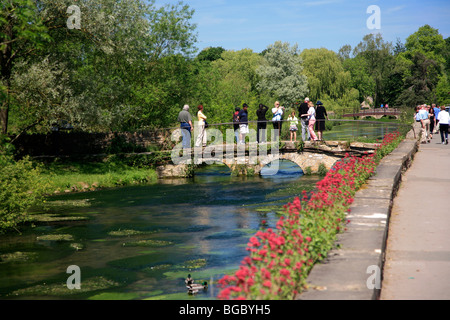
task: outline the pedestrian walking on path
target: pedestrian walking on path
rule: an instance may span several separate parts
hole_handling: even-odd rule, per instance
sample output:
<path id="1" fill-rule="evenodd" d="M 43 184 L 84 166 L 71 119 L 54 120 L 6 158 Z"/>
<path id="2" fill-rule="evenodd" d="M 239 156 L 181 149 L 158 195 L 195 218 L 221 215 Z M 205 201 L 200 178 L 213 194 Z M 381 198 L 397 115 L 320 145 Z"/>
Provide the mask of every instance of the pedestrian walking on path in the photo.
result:
<path id="1" fill-rule="evenodd" d="M 442 106 L 440 112 L 439 112 L 437 120 L 439 120 L 439 127 L 441 138 L 442 144 L 448 144 L 448 132 L 450 121 L 450 117 L 448 112 L 446 111 L 445 106 Z"/>
<path id="2" fill-rule="evenodd" d="M 427 110 L 426 105 L 422 105 L 422 106 L 418 113 L 418 119 L 420 120 L 422 127 L 422 139 L 421 143 L 426 145 L 427 141 L 430 142 L 429 132 L 430 128 L 430 123 L 429 114 Z"/>
<path id="3" fill-rule="evenodd" d="M 450 269 L 450 239 L 448 232 L 450 225 L 449 199 L 450 181 L 450 171 L 448 167 L 450 156 L 450 148 L 440 143 L 432 143 L 421 145 L 410 167 L 404 175 L 402 183 L 394 202 L 390 219 L 381 291 L 381 300 L 450 300 L 450 282 L 447 277 Z M 428 195 L 432 190 L 432 197 Z"/>

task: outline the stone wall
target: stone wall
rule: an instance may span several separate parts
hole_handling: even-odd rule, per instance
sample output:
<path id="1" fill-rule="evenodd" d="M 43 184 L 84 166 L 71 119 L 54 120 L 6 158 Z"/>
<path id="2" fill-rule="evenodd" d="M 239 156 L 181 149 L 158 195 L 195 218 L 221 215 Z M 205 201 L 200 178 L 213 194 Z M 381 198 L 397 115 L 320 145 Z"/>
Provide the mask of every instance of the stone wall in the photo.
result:
<path id="1" fill-rule="evenodd" d="M 152 145 L 161 145 L 164 139 L 161 132 L 153 131 L 141 131 L 143 132 L 103 133 L 65 132 L 54 132 L 47 134 L 38 134 L 22 135 L 15 139 L 13 143 L 19 156 L 23 156 L 28 155 L 33 157 L 40 156 L 67 156 L 86 155 L 121 152 L 141 152 Z"/>

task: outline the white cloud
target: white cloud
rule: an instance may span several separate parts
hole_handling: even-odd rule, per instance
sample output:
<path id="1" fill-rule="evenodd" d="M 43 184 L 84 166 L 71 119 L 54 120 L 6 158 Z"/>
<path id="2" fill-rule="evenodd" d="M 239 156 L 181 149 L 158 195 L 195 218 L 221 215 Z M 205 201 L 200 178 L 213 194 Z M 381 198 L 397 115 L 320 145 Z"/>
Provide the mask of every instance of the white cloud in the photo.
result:
<path id="1" fill-rule="evenodd" d="M 401 5 L 403 6 L 398 6 L 391 8 L 387 9 L 386 12 L 387 14 L 391 14 L 396 12 L 399 11 L 400 11 L 406 7 L 406 5 Z"/>

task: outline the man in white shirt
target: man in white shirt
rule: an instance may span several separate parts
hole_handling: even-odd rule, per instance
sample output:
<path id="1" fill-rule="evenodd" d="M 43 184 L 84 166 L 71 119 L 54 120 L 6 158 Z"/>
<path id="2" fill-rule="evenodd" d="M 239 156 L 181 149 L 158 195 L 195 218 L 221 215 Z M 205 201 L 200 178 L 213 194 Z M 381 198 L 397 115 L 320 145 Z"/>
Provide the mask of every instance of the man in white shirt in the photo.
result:
<path id="1" fill-rule="evenodd" d="M 422 126 L 422 136 L 421 143 L 423 144 L 430 143 L 429 130 L 430 132 L 430 125 L 429 114 L 426 108 L 426 105 L 422 105 L 422 106 L 418 114 L 418 117 L 421 122 Z"/>
<path id="2" fill-rule="evenodd" d="M 448 112 L 446 111 L 445 106 L 441 106 L 441 109 L 438 115 L 440 134 L 441 134 L 441 138 L 442 144 L 448 144 L 448 132 L 450 121 L 450 116 Z M 445 142 L 444 139 L 444 135 L 445 137 Z"/>

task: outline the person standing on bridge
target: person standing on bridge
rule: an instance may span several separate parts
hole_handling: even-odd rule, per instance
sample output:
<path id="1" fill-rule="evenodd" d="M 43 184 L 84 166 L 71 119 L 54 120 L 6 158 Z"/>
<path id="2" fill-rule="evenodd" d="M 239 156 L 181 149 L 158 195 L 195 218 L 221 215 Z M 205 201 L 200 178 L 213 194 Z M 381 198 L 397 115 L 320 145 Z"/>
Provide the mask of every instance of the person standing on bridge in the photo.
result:
<path id="1" fill-rule="evenodd" d="M 316 121 L 315 128 L 318 133 L 318 140 L 323 140 L 323 132 L 325 129 L 325 119 L 329 120 L 325 107 L 324 107 L 322 102 L 320 100 L 315 104 L 317 105 L 316 114 Z"/>
<path id="2" fill-rule="evenodd" d="M 182 145 L 183 149 L 186 149 L 191 147 L 191 132 L 193 127 L 192 122 L 192 117 L 190 113 L 189 112 L 189 105 L 184 105 L 183 110 L 179 113 L 177 121 L 180 122 L 181 131 L 182 135 Z"/>
<path id="3" fill-rule="evenodd" d="M 240 140 L 240 144 L 245 144 L 245 138 L 248 133 L 249 133 L 248 122 L 248 106 L 245 102 L 243 105 L 243 109 L 241 109 L 238 115 L 239 119 Z"/>
<path id="4" fill-rule="evenodd" d="M 296 116 L 295 115 L 295 111 L 292 111 L 292 112 L 288 118 L 287 121 L 288 119 L 290 125 L 289 129 L 290 133 L 290 140 L 291 144 L 292 142 L 297 140 L 297 133 L 298 129 L 297 124 L 298 126 L 298 120 Z"/>
<path id="5" fill-rule="evenodd" d="M 309 107 L 307 115 L 308 117 L 308 126 L 309 134 L 311 138 L 311 140 L 317 141 L 318 139 L 314 131 L 314 126 L 316 122 L 316 111 L 314 107 L 314 103 L 310 101 L 309 101 L 308 105 Z"/>
<path id="6" fill-rule="evenodd" d="M 240 140 L 239 125 L 239 117 L 240 107 L 235 107 L 235 111 L 233 115 L 233 123 L 235 138 L 237 144 L 238 144 Z"/>
<path id="7" fill-rule="evenodd" d="M 308 129 L 308 118 L 307 114 L 309 109 L 308 102 L 309 102 L 309 98 L 305 98 L 304 102 L 300 104 L 299 108 L 298 108 L 302 131 L 302 140 L 306 142 L 306 133 L 307 135 L 307 140 L 310 140 L 310 133 Z"/>
<path id="8" fill-rule="evenodd" d="M 198 106 L 198 111 L 197 115 L 198 119 L 198 129 L 199 131 L 195 145 L 196 147 L 200 147 L 201 145 L 205 148 L 207 143 L 206 128 L 206 120 L 207 118 L 203 113 L 204 108 L 202 104 Z"/>
<path id="9" fill-rule="evenodd" d="M 277 100 L 274 105 L 276 106 L 273 108 L 272 109 L 273 116 L 272 120 L 273 126 L 275 133 L 276 137 L 280 138 L 281 136 L 281 127 L 283 111 L 283 108 Z"/>
<path id="10" fill-rule="evenodd" d="M 266 131 L 267 125 L 266 114 L 268 110 L 268 107 L 262 104 L 260 104 L 258 110 L 256 111 L 257 117 L 257 143 L 266 142 Z"/>

